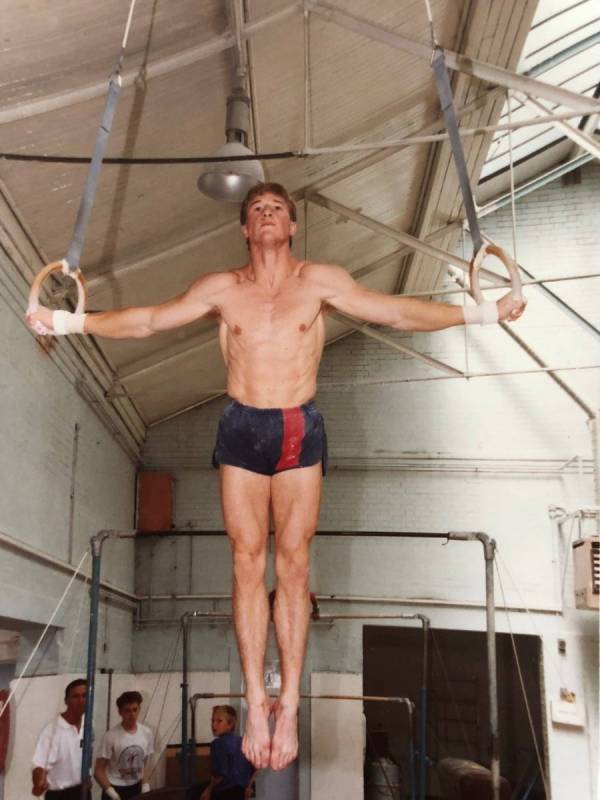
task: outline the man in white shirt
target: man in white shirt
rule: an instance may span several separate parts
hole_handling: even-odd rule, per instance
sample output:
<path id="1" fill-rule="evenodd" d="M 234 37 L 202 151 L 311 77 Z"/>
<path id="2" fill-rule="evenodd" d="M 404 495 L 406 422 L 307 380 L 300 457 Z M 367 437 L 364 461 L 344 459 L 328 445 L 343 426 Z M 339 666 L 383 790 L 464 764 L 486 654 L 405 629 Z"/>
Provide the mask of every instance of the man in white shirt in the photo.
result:
<path id="1" fill-rule="evenodd" d="M 153 752 L 153 734 L 150 728 L 138 722 L 142 698 L 138 691 L 127 691 L 120 695 L 116 702 L 121 719 L 121 723 L 110 729 L 104 735 L 95 767 L 94 776 L 103 790 L 102 800 L 128 800 L 150 790 L 149 782 L 149 759 Z"/>
<path id="2" fill-rule="evenodd" d="M 82 679 L 76 679 L 67 685 L 65 692 L 66 711 L 47 724 L 39 735 L 33 758 L 32 787 L 32 794 L 37 797 L 45 794 L 46 800 L 81 800 L 81 780 L 83 720 L 86 702 L 87 682 Z"/>

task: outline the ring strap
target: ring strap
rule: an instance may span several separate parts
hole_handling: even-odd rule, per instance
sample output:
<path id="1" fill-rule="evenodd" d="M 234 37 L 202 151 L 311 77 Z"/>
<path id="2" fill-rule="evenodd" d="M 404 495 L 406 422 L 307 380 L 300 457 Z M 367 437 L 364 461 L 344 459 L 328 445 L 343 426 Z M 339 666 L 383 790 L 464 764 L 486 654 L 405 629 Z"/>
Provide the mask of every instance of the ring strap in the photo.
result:
<path id="1" fill-rule="evenodd" d="M 452 91 L 449 80 L 443 49 L 436 46 L 432 65 L 442 110 L 457 171 L 460 187 L 473 245 L 473 252 L 474 256 L 481 249 L 483 242 L 478 222 L 476 211 L 461 140 L 459 135 L 458 124 L 454 108 Z"/>
<path id="2" fill-rule="evenodd" d="M 69 273 L 75 273 L 79 268 L 81 254 L 96 192 L 98 180 L 121 89 L 121 77 L 117 75 L 110 80 L 104 111 L 98 131 L 94 153 L 91 161 L 78 211 L 72 238 L 65 259 L 68 265 Z"/>

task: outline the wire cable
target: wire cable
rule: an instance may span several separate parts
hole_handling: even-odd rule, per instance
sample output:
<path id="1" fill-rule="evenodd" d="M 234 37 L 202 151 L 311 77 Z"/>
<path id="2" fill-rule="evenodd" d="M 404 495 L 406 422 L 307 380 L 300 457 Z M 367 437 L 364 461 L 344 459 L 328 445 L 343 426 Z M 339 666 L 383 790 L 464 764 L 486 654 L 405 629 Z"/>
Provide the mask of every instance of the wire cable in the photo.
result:
<path id="1" fill-rule="evenodd" d="M 22 680 L 24 675 L 38 650 L 47 632 L 51 626 L 69 591 L 80 571 L 89 553 L 88 549 L 86 550 L 61 596 L 50 618 L 19 675 L 5 702 L 0 710 L 0 719 L 4 711 L 8 706 L 12 698 L 15 694 Z"/>
<path id="2" fill-rule="evenodd" d="M 513 633 L 508 610 L 506 607 L 506 599 L 502 582 L 502 577 L 495 557 L 494 561 L 501 591 L 512 648 L 515 660 L 520 684 L 529 724 L 537 759 L 539 769 L 547 798 L 551 797 L 546 776 L 542 757 L 535 730 L 533 719 L 522 672 L 520 661 L 518 655 L 515 638 Z"/>

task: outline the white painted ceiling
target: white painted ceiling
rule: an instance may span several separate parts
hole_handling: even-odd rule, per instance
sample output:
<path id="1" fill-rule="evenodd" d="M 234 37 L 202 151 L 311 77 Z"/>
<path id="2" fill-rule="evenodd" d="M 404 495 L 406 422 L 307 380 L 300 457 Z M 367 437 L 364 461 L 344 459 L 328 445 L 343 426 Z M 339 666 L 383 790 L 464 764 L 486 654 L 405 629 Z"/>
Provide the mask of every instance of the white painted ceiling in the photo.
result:
<path id="1" fill-rule="evenodd" d="M 312 10 L 305 19 L 301 4 L 282 0 L 245 0 L 241 5 L 245 26 L 266 22 L 243 41 L 253 107 L 252 145 L 259 154 L 396 139 L 413 133 L 441 131 L 439 104 L 429 61 L 341 27 Z M 293 246 L 296 255 L 341 264 L 370 286 L 386 292 L 430 290 L 439 285 L 447 266 L 429 257 L 401 251 L 398 241 L 322 207 L 316 193 L 391 228 L 423 237 L 462 216 L 456 175 L 447 142 L 395 149 L 263 161 L 268 179 L 283 182 L 298 200 L 300 229 Z M 237 228 L 238 207 L 210 200 L 196 190 L 199 164 L 104 165 L 81 263 L 89 288 L 88 310 L 158 303 L 180 292 L 201 274 L 242 264 L 246 248 Z M 116 62 L 128 5 L 124 0 L 3 0 L 0 100 L 0 151 L 17 155 L 91 156 L 108 78 Z M 142 158 L 212 155 L 224 142 L 225 101 L 232 86 L 236 51 L 230 4 L 224 0 L 137 0 L 124 68 L 125 83 L 106 155 Z M 143 340 L 96 342 L 112 376 L 112 397 L 128 397 L 146 426 L 219 394 L 226 384 L 212 319 L 208 320 Z M 31 271 L 66 254 L 87 170 L 87 165 L 0 159 L 0 188 L 7 207 L 29 239 Z M 554 12 L 544 0 L 436 0 L 431 3 L 438 38 L 445 48 L 509 69 L 528 69 L 551 54 L 540 39 L 537 56 L 524 49 L 531 26 Z M 384 29 L 428 45 L 429 31 L 424 0 L 338 0 L 337 7 Z M 451 77 L 457 108 L 481 97 L 478 109 L 460 118 L 465 127 L 498 122 L 505 94 L 463 73 L 454 72 Z M 484 200 L 506 189 L 506 137 L 496 137 L 484 174 L 500 173 L 481 187 Z M 493 133 L 463 140 L 472 183 L 482 174 Z M 594 93 L 593 79 L 572 77 L 574 92 Z M 447 250 L 455 245 L 457 226 L 434 242 Z M 545 167 L 566 157 L 559 146 L 543 159 Z M 329 340 L 349 329 L 334 319 L 328 329 Z M 561 71 L 542 76 L 551 84 L 565 76 Z M 571 3 L 580 16 L 592 3 Z"/>

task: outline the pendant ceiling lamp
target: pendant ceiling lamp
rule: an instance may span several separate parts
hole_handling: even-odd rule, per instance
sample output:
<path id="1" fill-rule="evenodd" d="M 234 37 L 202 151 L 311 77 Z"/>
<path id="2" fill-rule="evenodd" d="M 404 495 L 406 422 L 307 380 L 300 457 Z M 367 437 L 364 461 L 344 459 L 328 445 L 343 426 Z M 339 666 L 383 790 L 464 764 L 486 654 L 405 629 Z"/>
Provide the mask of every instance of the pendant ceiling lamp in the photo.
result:
<path id="1" fill-rule="evenodd" d="M 207 164 L 205 170 L 198 179 L 198 188 L 204 194 L 218 201 L 241 203 L 249 190 L 255 185 L 266 180 L 261 162 L 256 159 L 235 161 L 218 161 Z M 234 88 L 227 100 L 226 129 L 226 143 L 215 153 L 215 157 L 248 156 L 256 155 L 247 146 L 250 118 L 250 100 L 243 88 Z"/>

